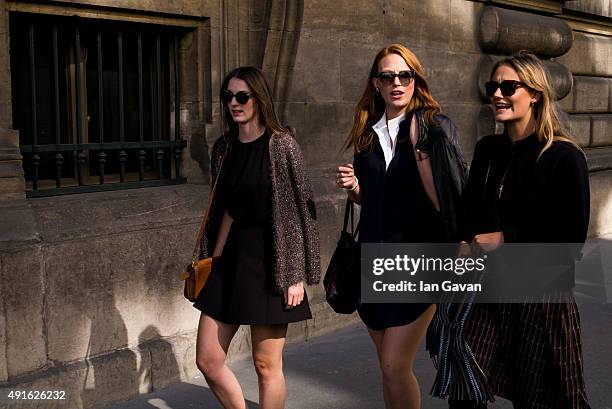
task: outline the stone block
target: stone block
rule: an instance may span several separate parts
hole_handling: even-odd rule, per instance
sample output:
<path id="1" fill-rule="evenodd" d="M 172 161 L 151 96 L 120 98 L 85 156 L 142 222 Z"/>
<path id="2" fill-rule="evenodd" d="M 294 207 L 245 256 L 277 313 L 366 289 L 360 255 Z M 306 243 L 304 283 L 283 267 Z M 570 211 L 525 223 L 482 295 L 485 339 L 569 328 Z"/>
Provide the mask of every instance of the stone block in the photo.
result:
<path id="1" fill-rule="evenodd" d="M 144 353 L 150 354 L 151 365 L 148 369 L 148 377 L 151 383 L 151 388 L 154 392 L 160 390 L 172 384 L 180 382 L 182 380 L 181 376 L 180 365 L 174 351 L 174 345 L 166 339 L 160 338 L 139 346 L 140 350 Z M 195 367 L 195 354 L 193 357 L 193 363 Z M 195 344 L 195 338 L 191 341 Z"/>
<path id="2" fill-rule="evenodd" d="M 479 17 L 482 7 L 482 3 L 472 2 L 467 2 L 464 0 L 451 0 L 451 13 L 450 22 L 451 26 L 449 51 L 460 52 L 477 53 L 481 52 L 478 40 Z"/>
<path id="3" fill-rule="evenodd" d="M 529 50 L 542 57 L 556 57 L 565 54 L 572 46 L 572 30 L 564 20 L 552 17 L 548 17 L 530 13 L 488 6 L 483 8 L 480 19 L 479 36 L 479 41 L 482 48 L 486 53 L 495 54 L 510 55 L 523 49 L 527 46 Z"/>
<path id="4" fill-rule="evenodd" d="M 558 105 L 559 109 L 560 109 L 567 113 L 573 113 L 574 109 L 574 93 L 572 89 L 572 92 L 568 93 L 568 95 L 558 101 Z"/>
<path id="5" fill-rule="evenodd" d="M 4 128 L 0 124 L 0 158 L 3 160 L 12 159 L 17 160 L 21 160 L 22 156 L 19 150 L 19 131 L 8 128 Z"/>
<path id="6" fill-rule="evenodd" d="M 151 370 L 152 389 L 155 391 L 160 390 L 174 383 L 191 379 L 200 374 L 196 364 L 196 355 L 195 351 L 196 339 L 196 332 L 193 331 L 188 334 L 166 338 L 156 339 L 140 346 L 140 349 L 150 354 L 151 358 Z"/>
<path id="7" fill-rule="evenodd" d="M 47 262 L 48 292 L 48 340 L 49 356 L 54 360 L 64 362 L 84 357 L 85 353 L 98 354 L 146 341 L 149 323 L 154 322 L 161 336 L 166 336 L 193 329 L 198 319 L 197 311 L 185 302 L 182 296 L 182 284 L 177 276 L 190 256 L 190 249 L 197 226 L 187 225 L 115 235 L 89 239 L 82 242 L 69 242 L 49 246 Z M 177 315 L 185 319 L 177 321 Z"/>
<path id="8" fill-rule="evenodd" d="M 12 107 L 10 99 L 5 99 L 5 95 L 10 96 L 10 82 L 4 84 L 0 82 L 0 121 L 6 129 L 11 129 L 12 125 Z"/>
<path id="9" fill-rule="evenodd" d="M 4 291 L 2 296 L 4 304 L 6 336 L 6 351 L 7 371 L 9 379 L 40 368 L 47 364 L 43 310 L 44 306 L 44 275 L 42 259 L 44 254 L 39 246 L 32 246 L 20 250 L 3 252 L 0 256 L 2 260 L 0 264 Z"/>
<path id="10" fill-rule="evenodd" d="M 143 263 L 132 266 L 121 266 L 113 273 L 119 277 L 114 283 L 115 304 L 129 332 L 128 345 L 135 345 L 160 336 L 165 337 L 192 330 L 199 320 L 199 311 L 183 298 L 183 282 L 178 279 L 178 275 L 190 258 L 198 224 L 188 224 L 168 228 L 158 229 L 154 235 L 144 231 L 138 233 L 138 238 L 144 245 Z M 135 288 L 142 288 L 142 297 L 134 297 L 132 288 L 122 282 L 132 283 Z M 127 247 L 132 239 L 131 235 L 118 236 Z M 159 334 L 149 334 L 150 323 L 154 323 Z M 135 334 L 139 334 L 137 340 Z"/>
<path id="11" fill-rule="evenodd" d="M 612 147 L 601 147 L 597 148 L 590 148 L 584 149 L 587 157 L 587 162 L 588 168 L 591 173 L 608 170 L 612 169 Z"/>
<path id="12" fill-rule="evenodd" d="M 410 48 L 434 48 L 448 50 L 451 37 L 451 8 L 449 0 L 429 0 L 425 8 L 421 2 L 409 2 L 398 0 L 386 1 L 384 9 L 384 34 L 386 43 L 402 43 Z"/>
<path id="13" fill-rule="evenodd" d="M 204 2 L 208 7 L 202 7 L 202 2 L 195 2 L 187 0 L 182 0 L 166 2 L 161 2 L 154 0 L 88 0 L 80 0 L 76 1 L 68 0 L 58 0 L 57 3 L 68 3 L 72 5 L 77 5 L 106 6 L 112 8 L 121 8 L 140 11 L 145 10 L 150 12 L 154 12 L 172 14 L 176 14 L 182 16 L 207 17 L 209 13 L 213 13 L 220 7 L 215 4 L 206 4 L 207 3 L 214 3 L 211 1 Z"/>
<path id="14" fill-rule="evenodd" d="M 151 363 L 151 358 L 149 354 L 142 354 L 136 349 L 122 349 L 111 353 L 88 359 L 84 374 L 84 387 L 81 393 L 82 408 L 100 408 L 118 402 L 124 401 L 152 391 L 152 382 L 150 373 Z"/>
<path id="15" fill-rule="evenodd" d="M 189 32 L 181 38 L 179 48 L 179 62 L 181 86 L 181 103 L 192 102 L 197 102 L 201 97 L 201 93 L 198 70 L 206 69 L 201 66 L 201 61 L 198 57 L 198 30 L 194 30 Z M 204 55 L 199 57 L 203 59 Z"/>
<path id="16" fill-rule="evenodd" d="M 294 103 L 283 104 L 283 109 L 286 113 L 287 123 L 293 126 L 296 130 L 296 137 L 302 149 L 308 167 L 335 163 L 341 155 L 341 148 L 351 129 L 353 111 L 356 103 L 345 104 L 335 103 L 312 104 Z"/>
<path id="17" fill-rule="evenodd" d="M 420 60 L 424 67 L 428 84 L 432 95 L 442 104 L 456 102 L 459 96 L 462 101 L 477 103 L 479 98 L 479 91 L 475 85 L 478 79 L 478 64 L 479 56 L 475 54 L 449 52 L 441 49 L 419 49 L 413 50 Z"/>
<path id="18" fill-rule="evenodd" d="M 464 156 L 468 164 L 469 164 L 473 155 L 473 151 L 477 140 L 481 137 L 480 132 L 486 132 L 480 129 L 480 124 L 482 120 L 480 116 L 481 109 L 483 109 L 481 104 L 453 104 L 449 103 L 443 105 L 443 113 L 450 117 L 457 127 L 459 135 L 460 143 Z M 486 105 L 484 109 L 490 110 Z M 489 131 L 487 134 L 494 133 Z"/>
<path id="19" fill-rule="evenodd" d="M 590 175 L 591 201 L 591 215 L 588 235 L 591 237 L 612 233 L 612 169 L 607 171 L 595 172 Z"/>
<path id="20" fill-rule="evenodd" d="M 591 146 L 597 147 L 598 146 L 608 146 L 612 145 L 612 114 L 602 114 L 600 115 L 592 115 L 591 119 L 592 123 L 592 137 Z"/>
<path id="21" fill-rule="evenodd" d="M 607 78 L 578 76 L 574 76 L 574 85 L 573 92 L 574 96 L 573 105 L 573 112 L 580 113 L 586 113 L 595 112 L 599 113 L 608 112 L 610 92 L 610 86 L 611 80 Z"/>
<path id="22" fill-rule="evenodd" d="M 385 1 L 381 0 L 341 0 L 337 1 L 319 0 L 309 0 L 304 3 L 303 20 L 303 29 L 307 30 L 328 29 L 338 30 L 340 32 L 362 33 L 377 33 L 384 24 L 385 12 Z"/>
<path id="23" fill-rule="evenodd" d="M 574 32 L 574 43 L 571 49 L 567 53 L 556 60 L 568 67 L 574 75 L 612 77 L 612 42 L 610 42 L 609 37 L 595 34 L 590 34 L 579 32 Z"/>
<path id="24" fill-rule="evenodd" d="M 320 166 L 328 163 L 334 166 L 342 155 L 342 146 L 348 136 L 352 126 L 353 115 L 355 104 L 308 104 L 305 114 L 305 122 L 307 125 L 302 137 L 297 137 L 302 145 L 308 144 L 308 149 L 305 149 L 304 154 L 307 163 L 313 166 Z M 317 142 L 316 135 L 320 138 Z M 307 138 L 307 141 L 299 138 Z"/>
<path id="25" fill-rule="evenodd" d="M 30 207 L 28 202 L 23 197 L 22 200 L 9 200 L 0 202 L 0 226 L 3 226 L 0 230 L 0 253 L 21 249 L 25 247 L 39 244 L 40 240 L 39 231 L 34 213 Z"/>
<path id="26" fill-rule="evenodd" d="M 571 135 L 581 147 L 586 147 L 590 146 L 591 142 L 591 119 L 589 115 L 572 114 L 568 115 L 569 130 Z"/>
<path id="27" fill-rule="evenodd" d="M 21 161 L 0 161 L 0 178 L 23 178 L 23 170 L 22 166 Z"/>
<path id="28" fill-rule="evenodd" d="M 6 315 L 4 307 L 4 303 L 0 303 L 0 383 L 7 381 L 8 377 L 8 365 L 6 353 L 7 338 L 6 329 Z M 2 257 L 0 257 L 0 294 L 6 294 L 6 291 L 4 287 L 4 281 L 2 271 Z"/>
<path id="29" fill-rule="evenodd" d="M 578 11 L 583 13 L 592 14 L 596 16 L 608 17 L 612 17 L 612 1 L 608 0 L 583 0 L 581 1 L 566 1 L 564 7 L 569 10 L 573 10 Z"/>
<path id="30" fill-rule="evenodd" d="M 79 240 L 111 234 L 125 233 L 172 225 L 176 225 L 177 221 L 193 223 L 194 235 L 197 228 L 197 218 L 201 216 L 202 210 L 208 196 L 208 190 L 200 185 L 181 185 L 142 189 L 137 189 L 43 198 L 32 201 L 31 205 L 37 213 L 41 231 L 47 242 L 54 243 L 69 240 Z"/>
<path id="31" fill-rule="evenodd" d="M 122 316 L 115 304 L 114 285 L 115 271 L 123 265 L 134 270 L 134 275 L 140 276 L 138 266 L 143 264 L 143 257 L 137 253 L 145 250 L 134 235 L 131 248 L 124 248 L 127 244 L 121 240 L 107 238 L 95 239 L 50 246 L 46 260 L 47 280 L 47 338 L 49 358 L 57 362 L 67 362 L 121 348 L 128 346 L 128 331 Z M 124 282 L 134 293 L 139 302 L 144 286 L 131 276 L 126 275 Z M 136 308 L 131 317 L 141 312 Z"/>
<path id="32" fill-rule="evenodd" d="M 6 178 L 0 178 L 0 202 L 5 201 L 17 200 L 25 198 L 25 185 L 23 177 L 8 177 Z"/>
<path id="33" fill-rule="evenodd" d="M 311 30 L 302 32 L 297 53 L 293 77 L 288 88 L 287 101 L 298 102 L 331 102 L 340 100 L 340 68 L 341 64 L 340 57 L 340 41 L 335 39 L 332 31 Z"/>
<path id="34" fill-rule="evenodd" d="M 14 402 L 9 407 L 19 409 L 30 409 L 34 407 L 38 409 L 97 409 L 136 397 L 140 394 L 151 392 L 151 382 L 149 368 L 151 367 L 150 356 L 131 349 L 123 349 L 109 354 L 93 357 L 86 361 L 81 360 L 64 366 L 53 367 L 11 380 L 2 387 L 24 390 L 64 391 L 64 400 L 38 400 L 33 407 L 33 401 Z"/>
<path id="35" fill-rule="evenodd" d="M 356 105 L 363 93 L 367 83 L 372 80 L 369 76 L 372 64 L 377 53 L 382 48 L 377 44 L 368 43 L 358 44 L 348 44 L 342 43 L 340 53 L 341 53 L 340 60 L 340 99 L 346 103 L 351 102 Z"/>

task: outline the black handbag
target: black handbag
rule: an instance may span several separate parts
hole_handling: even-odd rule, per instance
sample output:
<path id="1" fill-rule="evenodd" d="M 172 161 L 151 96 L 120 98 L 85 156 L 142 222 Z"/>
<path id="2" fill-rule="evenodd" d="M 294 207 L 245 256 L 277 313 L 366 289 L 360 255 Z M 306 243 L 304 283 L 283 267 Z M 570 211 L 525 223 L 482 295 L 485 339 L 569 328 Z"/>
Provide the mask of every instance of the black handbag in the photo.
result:
<path id="1" fill-rule="evenodd" d="M 354 222 L 354 206 L 351 200 L 347 199 L 344 217 L 344 224 L 335 250 L 332 256 L 323 281 L 326 292 L 326 299 L 328 303 L 335 312 L 343 314 L 351 314 L 357 309 L 359 300 L 360 282 L 360 246 L 356 239 L 359 228 L 359 224 L 355 229 Z M 348 226 L 349 216 L 351 223 L 351 232 L 348 231 Z"/>

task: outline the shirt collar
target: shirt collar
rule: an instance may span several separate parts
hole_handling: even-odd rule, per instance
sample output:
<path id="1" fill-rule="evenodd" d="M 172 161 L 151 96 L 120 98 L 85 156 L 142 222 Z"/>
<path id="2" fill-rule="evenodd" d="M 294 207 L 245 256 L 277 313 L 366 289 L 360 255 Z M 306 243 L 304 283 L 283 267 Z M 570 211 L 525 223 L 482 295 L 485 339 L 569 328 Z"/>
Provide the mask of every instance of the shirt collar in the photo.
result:
<path id="1" fill-rule="evenodd" d="M 386 128 L 387 128 L 387 121 L 386 112 L 384 112 L 380 120 L 375 124 L 372 127 L 374 131 L 379 132 Z M 406 117 L 406 111 L 404 113 L 388 121 L 389 128 L 393 129 L 393 128 L 397 129 L 402 120 Z"/>

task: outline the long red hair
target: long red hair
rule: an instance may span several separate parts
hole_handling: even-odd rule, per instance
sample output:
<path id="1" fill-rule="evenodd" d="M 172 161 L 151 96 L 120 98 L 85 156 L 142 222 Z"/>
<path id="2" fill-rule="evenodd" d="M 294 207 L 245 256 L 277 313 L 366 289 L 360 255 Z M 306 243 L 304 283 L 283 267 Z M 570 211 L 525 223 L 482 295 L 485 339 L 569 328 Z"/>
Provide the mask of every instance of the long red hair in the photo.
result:
<path id="1" fill-rule="evenodd" d="M 365 90 L 355 110 L 353 127 L 345 143 L 345 149 L 354 148 L 355 152 L 360 152 L 372 149 L 374 138 L 372 127 L 376 121 L 380 119 L 385 111 L 385 103 L 381 95 L 376 92 L 373 81 L 378 72 L 378 64 L 386 55 L 396 54 L 403 58 L 408 66 L 415 72 L 415 83 L 413 96 L 407 108 L 407 112 L 424 107 L 424 115 L 426 123 L 431 125 L 435 123 L 435 115 L 441 112 L 440 104 L 432 97 L 426 81 L 423 66 L 415 54 L 402 44 L 392 44 L 379 51 L 374 60 L 372 65 Z"/>

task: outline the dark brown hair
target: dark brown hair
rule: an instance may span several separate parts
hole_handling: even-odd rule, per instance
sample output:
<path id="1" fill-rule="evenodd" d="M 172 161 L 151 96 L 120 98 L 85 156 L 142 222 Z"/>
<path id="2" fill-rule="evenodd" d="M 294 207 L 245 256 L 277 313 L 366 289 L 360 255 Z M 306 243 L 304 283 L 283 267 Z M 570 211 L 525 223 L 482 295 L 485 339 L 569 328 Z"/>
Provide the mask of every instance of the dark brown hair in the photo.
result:
<path id="1" fill-rule="evenodd" d="M 275 112 L 271 92 L 268 84 L 262 72 L 258 68 L 250 66 L 244 66 L 236 68 L 226 75 L 221 85 L 219 97 L 221 105 L 221 111 L 222 121 L 225 125 L 225 134 L 233 138 L 237 138 L 238 134 L 238 126 L 233 120 L 227 104 L 223 102 L 222 94 L 227 88 L 230 80 L 234 78 L 240 79 L 246 82 L 254 99 L 256 112 L 257 112 L 260 125 L 263 125 L 272 136 L 278 133 L 288 132 L 281 124 Z"/>

